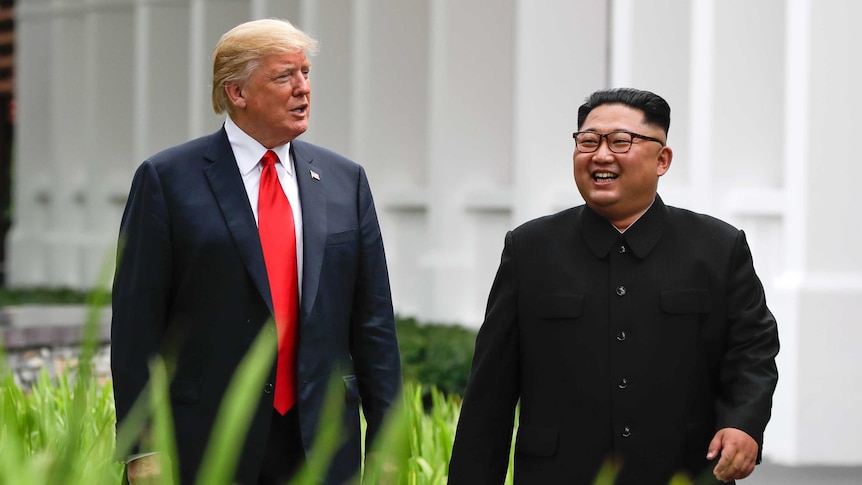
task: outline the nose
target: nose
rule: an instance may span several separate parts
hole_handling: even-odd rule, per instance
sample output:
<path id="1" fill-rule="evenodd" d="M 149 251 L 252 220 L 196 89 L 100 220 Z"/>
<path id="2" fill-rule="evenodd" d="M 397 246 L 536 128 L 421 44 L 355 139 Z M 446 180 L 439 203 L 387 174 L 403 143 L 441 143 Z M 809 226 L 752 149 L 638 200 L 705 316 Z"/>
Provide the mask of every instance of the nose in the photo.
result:
<path id="1" fill-rule="evenodd" d="M 296 80 L 294 82 L 294 96 L 304 96 L 310 93 L 310 81 L 303 73 L 299 73 Z"/>
<path id="2" fill-rule="evenodd" d="M 607 163 L 613 161 L 614 152 L 610 151 L 609 144 L 606 137 L 603 137 L 600 141 L 598 148 L 593 152 L 592 156 L 593 160 L 602 163 Z"/>

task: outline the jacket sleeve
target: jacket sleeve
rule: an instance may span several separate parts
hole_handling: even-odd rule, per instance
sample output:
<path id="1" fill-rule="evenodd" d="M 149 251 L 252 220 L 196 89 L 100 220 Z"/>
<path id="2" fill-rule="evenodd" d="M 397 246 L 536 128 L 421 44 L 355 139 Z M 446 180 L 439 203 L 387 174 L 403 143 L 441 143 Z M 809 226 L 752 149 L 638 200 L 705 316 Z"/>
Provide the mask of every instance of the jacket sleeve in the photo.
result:
<path id="1" fill-rule="evenodd" d="M 171 251 L 168 210 L 158 175 L 152 163 L 144 162 L 135 173 L 121 224 L 115 277 L 112 292 L 111 363 L 118 428 L 122 423 L 149 380 L 148 361 L 156 353 L 165 327 L 170 281 L 172 255 Z M 139 444 L 135 444 L 132 452 L 138 451 Z"/>
<path id="2" fill-rule="evenodd" d="M 367 423 L 366 449 L 369 449 L 381 426 L 386 414 L 400 394 L 401 386 L 401 368 L 389 279 L 382 238 L 370 188 L 364 170 L 360 168 L 358 200 L 360 232 L 359 269 L 354 294 L 354 300 L 351 315 L 351 352 L 364 414 Z"/>
<path id="3" fill-rule="evenodd" d="M 739 231 L 728 271 L 727 343 L 719 372 L 719 391 L 716 409 L 718 428 L 732 427 L 743 430 L 755 439 L 762 449 L 764 431 L 771 414 L 772 398 L 777 382 L 778 376 L 775 360 L 779 347 L 777 324 L 766 303 L 764 290 L 754 270 L 751 253 L 743 232 Z"/>
<path id="4" fill-rule="evenodd" d="M 512 232 L 508 232 L 506 237 L 500 265 L 490 292 L 484 321 L 477 338 L 470 376 L 465 393 L 456 433 L 449 469 L 449 485 L 500 484 L 504 482 L 507 469 L 513 429 L 515 408 L 520 394 L 520 379 L 517 274 L 515 267 Z"/>

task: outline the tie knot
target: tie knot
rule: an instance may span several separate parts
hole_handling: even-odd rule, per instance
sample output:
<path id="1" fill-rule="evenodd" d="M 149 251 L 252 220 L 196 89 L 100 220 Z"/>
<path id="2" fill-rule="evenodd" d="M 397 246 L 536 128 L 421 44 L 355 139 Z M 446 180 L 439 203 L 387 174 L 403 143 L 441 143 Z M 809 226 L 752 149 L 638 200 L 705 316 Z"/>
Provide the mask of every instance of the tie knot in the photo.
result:
<path id="1" fill-rule="evenodd" d="M 274 151 L 268 150 L 261 159 L 261 163 L 264 168 L 268 166 L 274 166 L 279 160 L 278 156 Z"/>

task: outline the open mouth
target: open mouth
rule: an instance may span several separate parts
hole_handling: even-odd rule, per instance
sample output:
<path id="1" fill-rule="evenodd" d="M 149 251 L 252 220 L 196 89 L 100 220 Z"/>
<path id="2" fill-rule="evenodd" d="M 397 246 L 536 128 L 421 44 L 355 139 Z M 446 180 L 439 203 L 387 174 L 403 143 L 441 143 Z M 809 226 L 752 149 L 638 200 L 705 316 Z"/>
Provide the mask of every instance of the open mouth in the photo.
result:
<path id="1" fill-rule="evenodd" d="M 298 114 L 303 114 L 305 113 L 307 109 L 307 105 L 302 105 L 290 111 Z"/>
<path id="2" fill-rule="evenodd" d="M 597 172 L 592 175 L 594 181 L 599 182 L 610 182 L 618 178 L 618 174 L 613 173 L 609 172 Z"/>

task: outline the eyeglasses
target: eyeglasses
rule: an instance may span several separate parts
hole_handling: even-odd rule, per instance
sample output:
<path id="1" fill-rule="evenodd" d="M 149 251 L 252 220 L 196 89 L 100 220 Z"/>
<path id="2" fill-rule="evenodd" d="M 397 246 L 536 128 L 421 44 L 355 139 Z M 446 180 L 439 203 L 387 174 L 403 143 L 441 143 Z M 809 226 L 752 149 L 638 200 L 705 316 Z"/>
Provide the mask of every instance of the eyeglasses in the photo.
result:
<path id="1" fill-rule="evenodd" d="M 608 147 L 612 153 L 624 153 L 628 152 L 635 138 L 650 141 L 658 142 L 664 147 L 665 143 L 659 139 L 623 130 L 619 130 L 605 134 L 589 131 L 573 133 L 577 150 L 582 153 L 591 153 L 596 151 L 601 144 L 602 138 L 606 138 L 608 143 Z"/>

